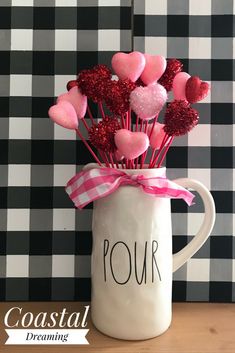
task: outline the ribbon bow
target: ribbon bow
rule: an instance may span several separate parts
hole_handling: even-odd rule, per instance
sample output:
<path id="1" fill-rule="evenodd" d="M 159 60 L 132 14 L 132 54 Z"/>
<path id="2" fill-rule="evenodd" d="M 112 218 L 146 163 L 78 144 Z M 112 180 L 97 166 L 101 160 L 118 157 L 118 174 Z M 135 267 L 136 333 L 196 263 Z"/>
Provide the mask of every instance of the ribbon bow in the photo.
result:
<path id="1" fill-rule="evenodd" d="M 113 168 L 94 168 L 92 169 L 82 171 L 74 176 L 67 184 L 65 189 L 71 199 L 77 208 L 81 209 L 91 202 L 111 194 L 121 186 L 129 185 L 137 187 L 141 187 L 144 192 L 154 196 L 178 199 L 182 199 L 190 206 L 192 203 L 194 196 L 192 193 L 181 186 L 163 177 L 146 177 L 142 175 L 135 174 L 131 175 Z"/>
<path id="2" fill-rule="evenodd" d="M 77 208 L 81 209 L 91 202 L 104 197 L 112 193 L 121 186 L 130 185 L 130 186 L 141 187 L 145 193 L 158 197 L 182 199 L 190 206 L 192 203 L 194 195 L 186 189 L 164 177 L 146 177 L 143 175 L 139 175 L 135 174 L 131 175 L 127 174 L 123 171 L 112 168 L 94 168 L 89 170 L 84 170 L 75 175 L 67 184 L 65 189 L 71 199 Z"/>

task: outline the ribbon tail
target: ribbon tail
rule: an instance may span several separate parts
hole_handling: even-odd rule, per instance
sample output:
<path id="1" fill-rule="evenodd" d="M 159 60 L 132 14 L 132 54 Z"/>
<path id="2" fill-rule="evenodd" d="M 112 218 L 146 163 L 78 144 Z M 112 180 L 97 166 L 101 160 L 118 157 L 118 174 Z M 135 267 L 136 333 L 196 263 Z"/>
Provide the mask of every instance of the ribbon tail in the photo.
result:
<path id="1" fill-rule="evenodd" d="M 187 204 L 189 206 L 193 205 L 193 200 L 195 196 L 195 195 L 186 189 L 175 183 L 171 181 L 166 179 L 162 179 L 161 182 L 162 185 L 160 187 L 155 185 L 151 186 L 142 185 L 143 188 L 146 193 L 165 198 L 179 199 L 183 199 Z M 164 183 L 165 185 L 162 184 Z"/>
<path id="2" fill-rule="evenodd" d="M 170 193 L 169 195 L 171 198 L 176 199 L 182 199 L 186 202 L 188 206 L 190 206 L 195 203 L 193 203 L 193 201 L 194 197 L 196 196 L 189 191 L 185 189 L 183 190 L 178 190 L 178 193 L 176 189 L 176 194 L 173 193 L 172 196 Z"/>
<path id="3" fill-rule="evenodd" d="M 182 199 L 186 202 L 188 206 L 192 206 L 190 205 L 194 204 L 193 201 L 195 197 L 195 195 L 185 188 L 176 183 L 172 181 L 168 180 L 169 184 L 169 188 L 170 196 L 172 195 L 172 198 L 178 199 Z"/>

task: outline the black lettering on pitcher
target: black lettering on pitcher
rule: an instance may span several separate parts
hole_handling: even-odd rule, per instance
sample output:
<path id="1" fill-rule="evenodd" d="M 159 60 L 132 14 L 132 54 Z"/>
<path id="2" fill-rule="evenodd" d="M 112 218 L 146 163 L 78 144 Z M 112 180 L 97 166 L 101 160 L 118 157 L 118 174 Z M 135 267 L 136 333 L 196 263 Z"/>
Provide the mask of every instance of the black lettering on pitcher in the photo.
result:
<path id="1" fill-rule="evenodd" d="M 106 238 L 104 241 L 103 255 L 103 259 L 104 273 L 104 279 L 106 283 L 106 262 L 105 258 L 108 252 L 109 246 L 109 242 Z"/>
<path id="2" fill-rule="evenodd" d="M 121 285 L 122 285 L 126 284 L 129 280 L 132 272 L 131 255 L 130 251 L 128 247 L 124 242 L 120 241 L 117 241 L 113 246 L 110 253 L 110 266 L 112 275 L 115 282 Z M 126 248 L 128 253 L 129 259 L 129 274 L 125 282 L 119 282 L 116 278 L 114 274 L 113 267 L 112 259 L 113 253 L 113 252 L 115 248 L 118 244 L 123 244 Z"/>
<path id="3" fill-rule="evenodd" d="M 148 277 L 149 275 L 153 284 L 157 280 L 162 281 L 162 280 L 157 260 L 157 253 L 159 245 L 157 241 L 153 240 L 150 242 L 146 241 L 140 244 L 140 250 L 138 255 L 138 244 L 136 241 L 132 244 L 131 251 L 128 245 L 122 241 L 117 242 L 112 245 L 108 239 L 104 239 L 103 248 L 103 265 L 104 281 L 107 282 L 107 274 L 109 273 L 117 284 L 122 285 L 126 284 L 132 276 L 139 285 L 148 283 Z M 127 273 L 125 275 L 127 276 L 125 280 L 121 281 L 116 277 L 120 276 L 120 267 L 117 268 L 117 263 L 121 266 L 121 269 L 125 269 Z M 121 249 L 118 254 L 119 258 L 117 262 L 115 269 L 114 250 Z M 127 267 L 123 267 L 125 262 Z M 126 263 L 124 260 L 127 255 Z M 133 265 L 133 271 L 132 268 L 132 263 Z M 109 269 L 110 266 L 110 272 L 108 271 Z M 157 273 L 157 276 L 154 274 Z"/>
<path id="4" fill-rule="evenodd" d="M 134 252 L 135 274 L 136 280 L 139 285 L 142 284 L 144 277 L 144 282 L 146 285 L 146 265 L 147 249 L 147 242 L 145 242 L 145 249 L 144 254 L 143 267 L 140 282 L 138 278 L 137 267 L 137 242 L 135 242 L 134 251 Z"/>
<path id="5" fill-rule="evenodd" d="M 155 253 L 157 252 L 158 246 L 158 242 L 155 240 L 153 240 L 152 243 L 152 284 L 154 281 L 154 263 L 157 270 L 159 279 L 161 282 L 161 277 L 157 262 L 157 261 L 155 257 Z"/>

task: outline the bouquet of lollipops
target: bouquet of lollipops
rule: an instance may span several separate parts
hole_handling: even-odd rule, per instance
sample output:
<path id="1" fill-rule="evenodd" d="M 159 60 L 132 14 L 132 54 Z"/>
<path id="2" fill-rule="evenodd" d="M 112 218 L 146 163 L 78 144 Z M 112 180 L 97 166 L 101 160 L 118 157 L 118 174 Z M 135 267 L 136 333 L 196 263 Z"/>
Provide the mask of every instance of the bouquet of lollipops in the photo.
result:
<path id="1" fill-rule="evenodd" d="M 113 168 L 134 169 L 143 169 L 148 151 L 150 149 L 148 168 L 161 167 L 174 138 L 186 134 L 198 124 L 199 117 L 197 110 L 191 107 L 191 103 L 195 103 L 206 97 L 209 91 L 209 84 L 203 81 L 197 76 L 191 76 L 187 73 L 182 71 L 183 67 L 182 63 L 176 59 L 166 59 L 162 56 L 145 54 L 135 51 L 128 54 L 119 52 L 113 55 L 111 63 L 116 76 L 112 76 L 112 72 L 106 65 L 98 65 L 90 69 L 82 70 L 78 75 L 77 79 L 67 83 L 68 92 L 60 95 L 57 99 L 57 103 L 50 108 L 48 114 L 54 122 L 68 129 L 74 129 L 94 158 L 99 165 Z M 94 118 L 88 102 L 92 101 L 99 106 L 101 118 L 99 122 Z M 158 122 L 159 114 L 167 103 L 163 123 Z M 168 94 L 172 89 L 174 98 L 171 102 L 167 102 Z M 86 134 L 82 134 L 78 124 L 84 124 Z"/>

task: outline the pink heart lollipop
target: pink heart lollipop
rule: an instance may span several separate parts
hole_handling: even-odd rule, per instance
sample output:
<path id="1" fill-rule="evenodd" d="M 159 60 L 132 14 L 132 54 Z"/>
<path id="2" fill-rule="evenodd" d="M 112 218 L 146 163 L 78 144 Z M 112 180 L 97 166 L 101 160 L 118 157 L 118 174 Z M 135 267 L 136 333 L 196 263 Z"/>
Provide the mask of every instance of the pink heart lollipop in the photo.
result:
<path id="1" fill-rule="evenodd" d="M 144 54 L 146 61 L 145 67 L 144 70 L 141 75 L 141 80 L 147 85 L 152 83 L 158 80 L 163 74 L 166 68 L 166 59 L 162 56 L 158 55 L 154 56 L 148 54 Z"/>
<path id="2" fill-rule="evenodd" d="M 141 86 L 136 88 L 131 92 L 130 97 L 130 105 L 132 109 L 136 114 L 139 118 L 148 120 L 154 117 L 159 114 L 165 103 L 167 99 L 167 93 L 164 87 L 157 83 L 143 87 Z"/>
<path id="3" fill-rule="evenodd" d="M 129 78 L 131 81 L 135 82 L 140 76 L 144 69 L 145 65 L 145 55 L 137 51 L 135 51 L 128 54 L 126 54 L 121 52 L 114 54 L 111 61 L 112 67 L 115 72 L 120 79 L 124 79 Z"/>
<path id="4" fill-rule="evenodd" d="M 177 100 L 187 100 L 186 97 L 186 85 L 187 81 L 190 77 L 190 75 L 188 73 L 184 72 L 179 72 L 175 77 L 173 81 L 173 90 L 174 98 Z"/>
<path id="5" fill-rule="evenodd" d="M 70 129 L 77 129 L 78 125 L 78 120 L 76 112 L 72 104 L 66 101 L 60 101 L 58 104 L 51 106 L 48 112 L 49 117 L 57 124 L 65 128 Z"/>
<path id="6" fill-rule="evenodd" d="M 80 119 L 84 118 L 87 108 L 87 97 L 81 93 L 78 87 L 72 87 L 67 93 L 60 95 L 57 99 L 57 103 L 64 101 L 70 102 L 73 106 L 77 114 L 77 117 Z"/>
<path id="7" fill-rule="evenodd" d="M 161 145 L 163 139 L 165 135 L 165 131 L 163 130 L 164 126 L 165 125 L 157 122 L 156 122 L 154 127 L 152 131 L 152 129 L 153 124 L 149 124 L 147 132 L 148 135 L 150 140 L 150 146 L 154 149 L 159 149 Z M 151 136 L 150 137 L 150 132 L 151 134 Z"/>
<path id="8" fill-rule="evenodd" d="M 149 145 L 149 139 L 147 135 L 143 132 L 132 132 L 126 129 L 121 129 L 116 132 L 114 139 L 119 152 L 125 157 L 128 159 L 132 159 L 136 158 L 146 151 Z"/>

